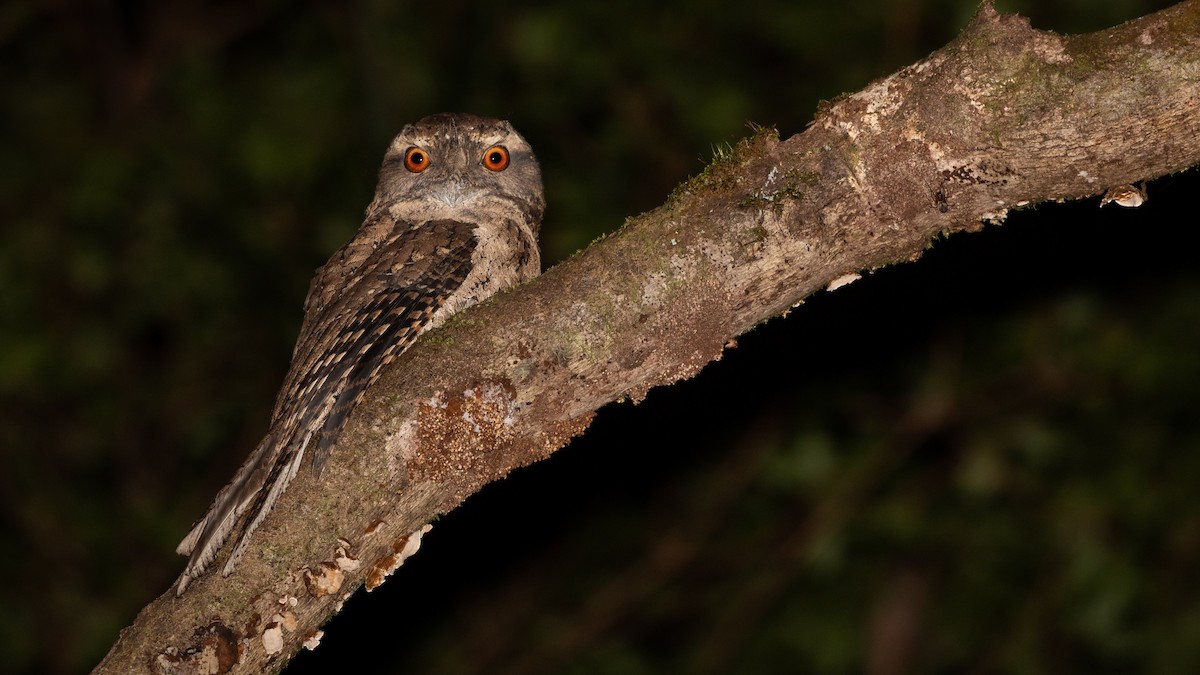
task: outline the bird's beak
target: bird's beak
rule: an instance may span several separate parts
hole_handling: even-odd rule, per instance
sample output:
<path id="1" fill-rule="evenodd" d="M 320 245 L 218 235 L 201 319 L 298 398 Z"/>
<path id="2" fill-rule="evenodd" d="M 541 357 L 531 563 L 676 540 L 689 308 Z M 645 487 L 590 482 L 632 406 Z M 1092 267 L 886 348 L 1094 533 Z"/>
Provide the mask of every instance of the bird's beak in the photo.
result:
<path id="1" fill-rule="evenodd" d="M 457 173 L 448 177 L 443 183 L 437 195 L 439 200 L 450 206 L 458 206 L 472 201 L 480 195 L 482 190 L 468 185 L 464 177 Z"/>

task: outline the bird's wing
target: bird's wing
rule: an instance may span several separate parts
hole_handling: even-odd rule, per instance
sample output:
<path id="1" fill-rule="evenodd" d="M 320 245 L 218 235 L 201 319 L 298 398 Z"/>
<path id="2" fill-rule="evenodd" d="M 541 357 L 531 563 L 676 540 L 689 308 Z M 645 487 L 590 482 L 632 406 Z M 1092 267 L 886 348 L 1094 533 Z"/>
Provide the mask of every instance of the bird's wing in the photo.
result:
<path id="1" fill-rule="evenodd" d="M 377 276 L 379 289 L 361 309 L 352 315 L 339 332 L 333 348 L 328 351 L 332 357 L 328 375 L 317 378 L 328 393 L 320 397 L 331 401 L 332 405 L 323 421 L 311 414 L 306 421 L 321 425 L 321 433 L 313 455 L 313 466 L 319 472 L 349 413 L 357 403 L 363 391 L 377 379 L 381 369 L 405 351 L 431 324 L 435 316 L 451 296 L 460 289 L 473 267 L 473 257 L 479 241 L 472 226 L 456 221 L 443 220 L 426 223 L 427 234 L 386 258 L 394 261 L 407 260 L 402 268 L 396 263 L 373 272 Z"/>
<path id="2" fill-rule="evenodd" d="M 306 302 L 306 314 L 288 375 L 278 397 L 269 433 L 216 498 L 209 510 L 180 544 L 176 551 L 191 557 L 177 585 L 178 594 L 210 564 L 239 521 L 245 522 L 223 571 L 227 575 L 241 556 L 249 537 L 296 474 L 314 434 L 320 433 L 312 453 L 314 469 L 320 470 L 349 413 L 384 366 L 408 348 L 428 326 L 448 298 L 459 289 L 470 272 L 478 241 L 474 225 L 448 219 L 412 225 L 397 223 L 382 242 L 376 240 L 364 256 L 362 247 L 355 248 L 360 236 L 338 252 L 319 270 Z"/>

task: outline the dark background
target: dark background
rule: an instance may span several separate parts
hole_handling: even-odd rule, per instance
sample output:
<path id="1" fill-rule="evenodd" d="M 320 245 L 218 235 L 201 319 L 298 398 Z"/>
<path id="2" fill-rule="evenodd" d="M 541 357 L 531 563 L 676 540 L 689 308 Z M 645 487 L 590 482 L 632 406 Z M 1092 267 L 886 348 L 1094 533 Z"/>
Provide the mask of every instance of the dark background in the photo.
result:
<path id="1" fill-rule="evenodd" d="M 1191 172 L 1154 181 L 1142 209 L 1098 208 L 1098 199 L 1015 211 L 1004 225 L 938 242 L 920 262 L 888 268 L 759 327 L 696 379 L 602 411 L 588 434 L 546 461 L 489 487 L 435 525 L 422 550 L 378 591 L 353 597 L 316 652 L 300 654 L 287 672 L 332 672 L 366 656 L 380 673 L 1198 672 L 1200 664 L 1200 274 L 1195 263 L 1197 176 Z M 0 671 L 66 673 L 89 670 L 144 603 L 165 590 L 184 566 L 172 549 L 263 432 L 297 329 L 310 274 L 353 233 L 370 198 L 383 149 L 401 125 L 435 111 L 460 110 L 507 118 L 531 141 L 543 162 L 549 207 L 543 229 L 543 256 L 550 265 L 662 199 L 751 121 L 798 133 L 822 99 L 858 89 L 950 41 L 976 8 L 974 0 L 515 4 L 349 2 L 9 2 L 0 9 L 0 441 Z M 1104 28 L 1171 3 L 1007 0 L 998 9 L 1026 13 L 1037 27 L 1077 33 Z"/>

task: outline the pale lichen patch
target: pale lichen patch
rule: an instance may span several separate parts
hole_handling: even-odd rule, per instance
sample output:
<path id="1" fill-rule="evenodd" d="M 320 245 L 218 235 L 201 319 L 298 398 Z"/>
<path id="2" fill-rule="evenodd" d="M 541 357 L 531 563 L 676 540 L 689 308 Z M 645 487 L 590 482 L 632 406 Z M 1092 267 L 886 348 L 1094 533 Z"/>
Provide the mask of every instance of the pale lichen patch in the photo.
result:
<path id="1" fill-rule="evenodd" d="M 890 82 L 886 79 L 879 88 L 878 95 L 872 98 L 867 104 L 862 120 L 874 133 L 882 130 L 881 118 L 891 115 L 897 108 L 897 101 L 890 89 Z"/>
<path id="2" fill-rule="evenodd" d="M 385 441 L 385 448 L 389 471 L 395 475 L 402 475 L 406 465 L 416 451 L 418 440 L 416 421 L 410 419 L 404 422 L 396 432 L 388 436 Z M 444 409 L 445 402 L 434 397 L 423 404 L 435 409 Z M 368 537 L 381 525 L 383 521 L 377 521 L 363 534 Z"/>

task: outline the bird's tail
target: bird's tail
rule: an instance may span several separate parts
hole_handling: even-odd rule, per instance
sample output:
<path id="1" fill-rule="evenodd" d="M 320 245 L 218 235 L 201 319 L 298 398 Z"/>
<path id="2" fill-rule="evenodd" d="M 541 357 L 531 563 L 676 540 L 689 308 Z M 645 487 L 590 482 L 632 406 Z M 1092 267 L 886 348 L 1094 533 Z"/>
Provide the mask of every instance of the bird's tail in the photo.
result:
<path id="1" fill-rule="evenodd" d="M 231 482 L 220 491 L 204 517 L 197 522 L 176 548 L 178 554 L 189 556 L 188 562 L 176 585 L 176 595 L 181 596 L 190 583 L 208 568 L 240 520 L 249 513 L 247 523 L 242 529 L 233 550 L 223 570 L 224 576 L 229 574 L 242 554 L 250 535 L 270 510 L 299 468 L 310 433 L 304 433 L 302 441 L 294 452 L 284 452 L 289 443 L 278 443 L 274 434 L 268 434 L 237 472 Z"/>

